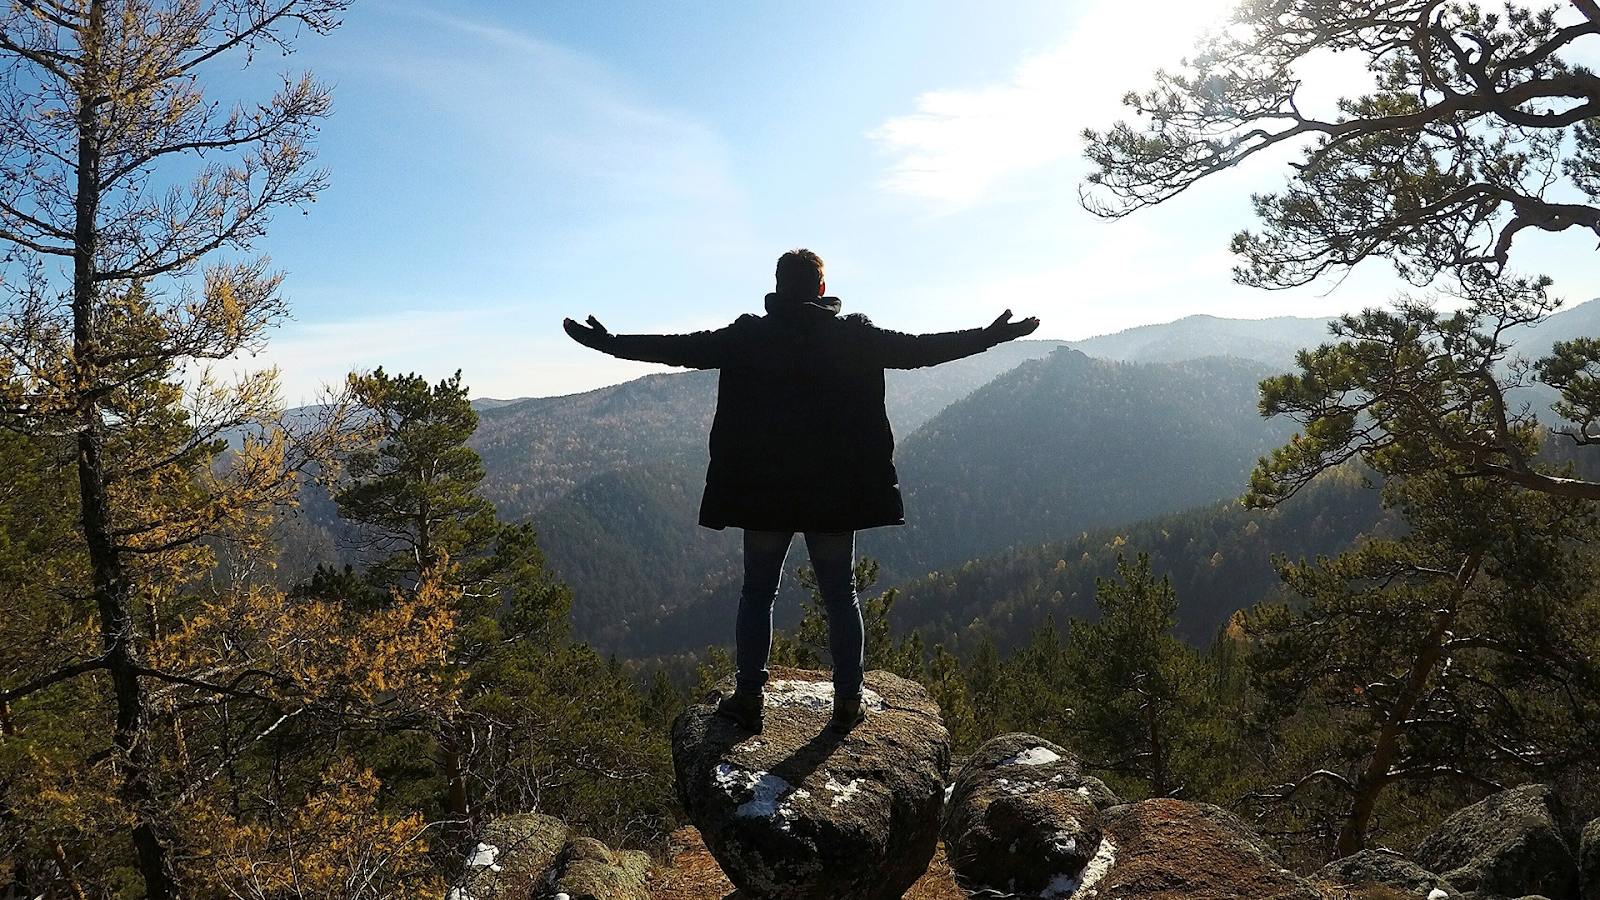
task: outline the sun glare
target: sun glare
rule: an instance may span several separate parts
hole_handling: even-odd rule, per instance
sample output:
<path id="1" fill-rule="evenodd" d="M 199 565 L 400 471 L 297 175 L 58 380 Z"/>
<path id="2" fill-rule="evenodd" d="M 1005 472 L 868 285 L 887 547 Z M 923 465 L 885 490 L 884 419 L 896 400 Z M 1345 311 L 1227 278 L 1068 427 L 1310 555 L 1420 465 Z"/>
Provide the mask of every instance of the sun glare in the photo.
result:
<path id="1" fill-rule="evenodd" d="M 1223 25 L 1232 5 L 1226 0 L 1158 0 L 1133 6 L 1113 0 L 1102 0 L 1087 10 L 1056 48 L 1022 61 L 1005 83 L 976 87 L 952 87 L 930 91 L 917 98 L 917 112 L 892 118 L 872 134 L 882 147 L 898 158 L 885 185 L 890 189 L 958 207 L 974 203 L 1005 173 L 1077 155 L 1082 128 L 1106 126 L 1123 115 L 1122 95 L 1148 85 L 1156 69 L 1173 66 L 1190 53 L 1205 31 Z"/>

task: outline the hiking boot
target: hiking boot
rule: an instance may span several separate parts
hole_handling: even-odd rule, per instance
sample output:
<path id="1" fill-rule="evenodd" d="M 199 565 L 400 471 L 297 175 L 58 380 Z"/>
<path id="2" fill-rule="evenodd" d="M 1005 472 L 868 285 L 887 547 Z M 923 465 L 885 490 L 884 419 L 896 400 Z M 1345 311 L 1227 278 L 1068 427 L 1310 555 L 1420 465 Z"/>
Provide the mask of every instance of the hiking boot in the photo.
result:
<path id="1" fill-rule="evenodd" d="M 862 704 L 862 695 L 835 696 L 832 715 L 827 726 L 828 730 L 837 734 L 846 734 L 864 721 L 866 714 Z"/>
<path id="2" fill-rule="evenodd" d="M 717 714 L 732 720 L 742 728 L 753 733 L 760 734 L 763 729 L 763 697 L 760 689 L 737 688 L 733 693 L 725 696 L 721 699 L 716 710 Z"/>

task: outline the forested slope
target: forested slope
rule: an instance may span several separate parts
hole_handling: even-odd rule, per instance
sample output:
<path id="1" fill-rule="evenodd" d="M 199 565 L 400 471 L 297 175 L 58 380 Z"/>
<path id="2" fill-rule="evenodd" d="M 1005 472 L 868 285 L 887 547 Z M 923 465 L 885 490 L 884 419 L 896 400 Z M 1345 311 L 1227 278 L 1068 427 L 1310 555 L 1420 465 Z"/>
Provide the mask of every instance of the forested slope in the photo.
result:
<path id="1" fill-rule="evenodd" d="M 1257 364 L 1215 359 L 1174 365 L 1134 365 L 1092 360 L 1067 348 L 1015 369 L 941 413 L 905 442 L 900 459 L 911 526 L 864 532 L 857 549 L 884 560 L 884 585 L 956 565 L 1021 544 L 1034 544 L 1218 501 L 1238 494 L 1255 458 L 1286 438 L 1286 427 L 1263 421 L 1255 411 L 1255 384 L 1265 371 Z M 698 491 L 685 487 L 697 473 L 674 462 L 599 477 L 537 516 L 543 547 L 575 592 L 574 620 L 580 632 L 610 650 L 638 656 L 694 650 L 723 637 L 737 596 L 737 540 L 693 528 Z"/>
<path id="2" fill-rule="evenodd" d="M 1292 560 L 1339 552 L 1365 535 L 1387 534 L 1394 526 L 1379 504 L 1379 492 L 1367 486 L 1359 473 L 1347 468 L 1332 472 L 1274 511 L 1250 510 L 1232 499 L 1131 524 L 1098 529 L 1069 538 L 1019 546 L 902 584 L 894 614 L 896 631 L 920 630 L 929 642 L 946 642 L 960 654 L 987 637 L 1004 651 L 1016 646 L 1049 614 L 1063 627 L 1069 617 L 1095 619 L 1095 579 L 1114 576 L 1117 556 L 1148 552 L 1154 570 L 1169 575 L 1181 601 L 1177 633 L 1204 647 L 1234 612 L 1281 592 L 1272 558 L 1280 555 Z"/>
<path id="3" fill-rule="evenodd" d="M 571 616 L 576 633 L 608 650 L 627 653 L 650 646 L 660 630 L 660 620 L 679 607 L 699 605 L 714 596 L 736 596 L 741 559 L 739 530 L 714 531 L 696 526 L 704 467 L 675 459 L 603 472 L 541 510 L 533 519 L 549 563 L 575 592 Z M 688 646 L 703 649 L 706 638 L 684 636 Z"/>
<path id="4" fill-rule="evenodd" d="M 603 472 L 677 459 L 704 467 L 707 436 L 715 407 L 716 371 L 679 371 L 646 376 L 623 384 L 574 395 L 519 400 L 480 410 L 480 426 L 470 444 L 483 458 L 488 477 L 481 490 L 505 517 L 522 520 Z"/>
<path id="5" fill-rule="evenodd" d="M 1257 411 L 1256 384 L 1271 371 L 1258 363 L 1216 358 L 1172 364 L 1128 364 L 1093 359 L 1065 348 L 1047 358 L 1025 364 L 950 407 L 902 443 L 897 457 L 909 525 L 862 536 L 863 551 L 880 557 L 894 577 L 908 577 L 951 566 L 1021 543 L 1032 543 L 1184 509 L 1239 494 L 1255 459 L 1286 440 L 1291 430 L 1286 423 L 1262 420 Z"/>

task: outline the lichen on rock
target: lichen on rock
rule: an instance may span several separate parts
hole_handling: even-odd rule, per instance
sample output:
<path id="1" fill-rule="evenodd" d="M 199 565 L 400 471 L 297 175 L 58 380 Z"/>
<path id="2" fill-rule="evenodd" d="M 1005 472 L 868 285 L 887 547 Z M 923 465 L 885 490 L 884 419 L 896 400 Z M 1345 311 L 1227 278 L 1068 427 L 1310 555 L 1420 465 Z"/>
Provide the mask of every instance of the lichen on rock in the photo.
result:
<path id="1" fill-rule="evenodd" d="M 751 900 L 830 900 L 844 896 L 866 900 L 896 900 L 923 874 L 936 848 L 950 748 L 937 706 L 918 685 L 883 671 L 868 672 L 864 694 L 866 721 L 844 736 L 825 730 L 832 704 L 831 674 L 775 667 L 765 695 L 765 729 L 759 737 L 714 714 L 716 699 L 733 686 L 728 682 L 677 719 L 672 730 L 672 748 L 679 794 L 685 810 L 729 879 Z"/>
<path id="2" fill-rule="evenodd" d="M 1578 861 L 1563 837 L 1564 812 L 1555 791 L 1547 785 L 1531 784 L 1500 792 L 1454 813 L 1419 844 L 1413 858 L 1427 869 L 1438 872 L 1458 890 L 1513 897 L 1542 894 L 1557 898 L 1577 897 L 1579 887 Z"/>
<path id="3" fill-rule="evenodd" d="M 1375 886 L 1385 886 L 1425 900 L 1459 900 L 1460 895 L 1447 879 L 1394 852 L 1372 849 L 1368 849 L 1329 863 L 1317 873 L 1317 879 L 1330 884 L 1349 888 Z"/>
<path id="4" fill-rule="evenodd" d="M 543 888 L 555 859 L 569 838 L 569 829 L 561 820 L 545 815 L 530 813 L 495 818 L 483 827 L 468 849 L 466 864 L 460 880 L 447 894 L 447 900 L 523 900 Z"/>
<path id="5" fill-rule="evenodd" d="M 1118 798 L 1098 780 L 1084 774 L 1077 759 L 1062 747 L 1032 735 L 1011 732 L 988 741 L 970 757 L 953 783 L 943 834 L 952 867 L 969 886 L 1011 893 L 1064 898 L 1083 888 L 1087 872 L 1102 844 L 1098 808 L 1116 803 Z"/>

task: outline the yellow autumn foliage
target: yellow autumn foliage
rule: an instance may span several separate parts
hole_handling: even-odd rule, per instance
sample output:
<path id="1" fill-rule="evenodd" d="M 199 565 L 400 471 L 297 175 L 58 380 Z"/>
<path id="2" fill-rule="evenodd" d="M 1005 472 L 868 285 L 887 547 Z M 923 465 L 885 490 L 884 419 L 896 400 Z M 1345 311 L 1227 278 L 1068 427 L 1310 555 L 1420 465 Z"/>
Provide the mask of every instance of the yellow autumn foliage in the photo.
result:
<path id="1" fill-rule="evenodd" d="M 455 629 L 454 605 L 459 592 L 431 572 L 413 592 L 395 592 L 387 607 L 355 614 L 335 604 L 321 601 L 295 601 L 278 590 L 257 585 L 207 601 L 199 611 L 152 648 L 151 659 L 155 668 L 215 684 L 221 680 L 295 704 L 314 705 L 323 702 L 381 704 L 387 708 L 438 709 L 454 702 L 455 688 L 444 676 Z"/>
<path id="2" fill-rule="evenodd" d="M 445 885 L 426 865 L 428 826 L 421 815 L 399 816 L 382 812 L 377 801 L 379 779 L 347 758 L 338 759 L 324 771 L 319 788 L 288 809 L 269 809 L 264 815 L 238 816 L 209 801 L 197 803 L 184 825 L 192 832 L 185 844 L 202 850 L 188 865 L 187 880 L 204 895 L 261 900 L 368 900 L 442 896 Z"/>

